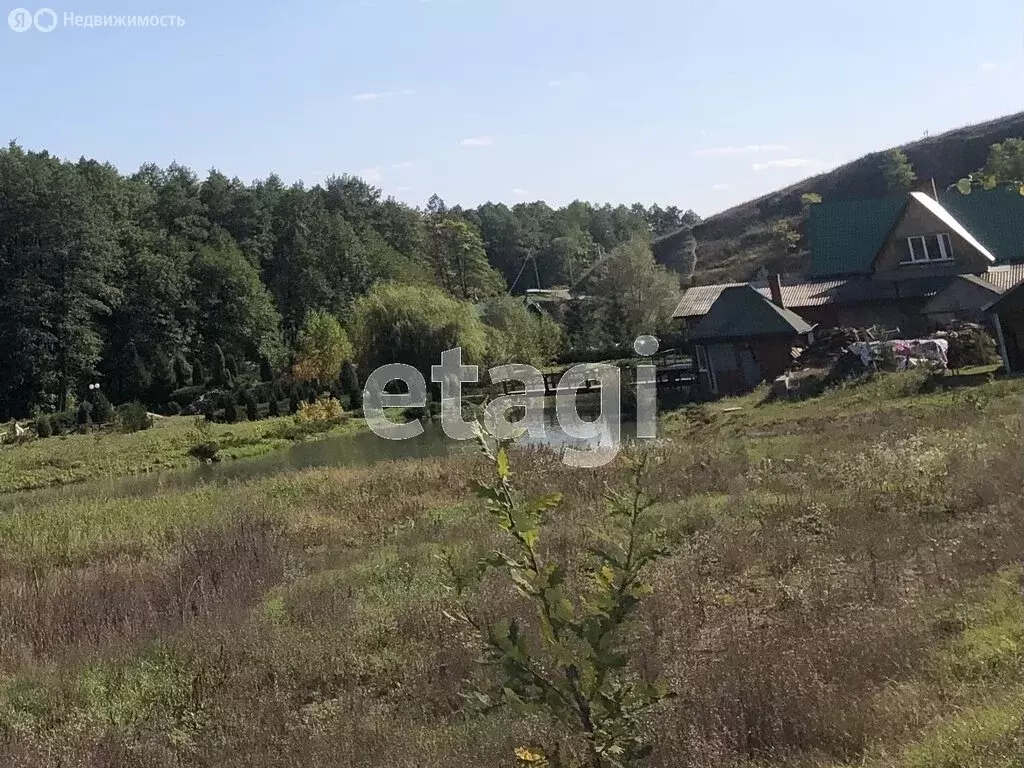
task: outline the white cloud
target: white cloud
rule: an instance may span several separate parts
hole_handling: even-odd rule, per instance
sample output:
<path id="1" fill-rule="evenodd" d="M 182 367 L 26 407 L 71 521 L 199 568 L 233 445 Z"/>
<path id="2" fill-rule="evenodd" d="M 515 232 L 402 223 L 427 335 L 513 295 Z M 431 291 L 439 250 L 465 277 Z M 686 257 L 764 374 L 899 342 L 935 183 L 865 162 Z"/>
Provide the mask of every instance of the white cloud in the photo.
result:
<path id="1" fill-rule="evenodd" d="M 514 188 L 511 192 L 513 196 L 518 197 L 524 197 L 528 195 L 528 191 L 522 188 Z"/>
<path id="2" fill-rule="evenodd" d="M 979 65 L 979 69 L 983 72 L 992 72 L 996 71 L 999 67 L 998 63 L 992 60 L 988 60 L 983 62 Z"/>
<path id="3" fill-rule="evenodd" d="M 705 150 L 700 150 L 693 153 L 695 157 L 716 157 L 763 153 L 775 151 L 781 151 L 787 149 L 786 145 L 776 144 L 755 144 L 743 146 L 731 146 L 714 148 Z"/>
<path id="4" fill-rule="evenodd" d="M 415 167 L 415 163 L 411 161 L 403 161 L 392 164 L 392 169 L 410 169 Z"/>
<path id="5" fill-rule="evenodd" d="M 405 193 L 409 192 L 413 190 L 413 187 L 409 186 L 400 186 L 398 187 L 397 188 L 397 192 L 401 193 Z"/>
<path id="6" fill-rule="evenodd" d="M 494 145 L 495 139 L 489 136 L 483 136 L 479 137 L 474 137 L 463 139 L 460 143 L 461 146 L 466 147 L 490 147 Z"/>
<path id="7" fill-rule="evenodd" d="M 805 158 L 785 158 L 787 159 L 774 160 L 754 163 L 752 167 L 755 172 L 762 172 L 767 170 L 789 168 L 801 168 L 813 165 L 815 161 Z"/>
<path id="8" fill-rule="evenodd" d="M 365 181 L 371 184 L 379 183 L 383 180 L 383 176 L 379 168 L 375 167 L 370 168 L 366 168 L 358 171 L 356 175 Z"/>
<path id="9" fill-rule="evenodd" d="M 553 88 L 558 88 L 563 85 L 563 81 L 559 79 L 553 79 L 548 82 L 548 87 Z"/>
<path id="10" fill-rule="evenodd" d="M 397 91 L 369 92 L 358 94 L 352 97 L 354 101 L 363 102 L 369 102 L 395 98 L 398 97 L 415 95 L 415 91 L 410 89 Z"/>
<path id="11" fill-rule="evenodd" d="M 719 183 L 714 185 L 710 188 L 714 191 L 726 191 L 731 189 L 733 185 L 726 183 Z"/>

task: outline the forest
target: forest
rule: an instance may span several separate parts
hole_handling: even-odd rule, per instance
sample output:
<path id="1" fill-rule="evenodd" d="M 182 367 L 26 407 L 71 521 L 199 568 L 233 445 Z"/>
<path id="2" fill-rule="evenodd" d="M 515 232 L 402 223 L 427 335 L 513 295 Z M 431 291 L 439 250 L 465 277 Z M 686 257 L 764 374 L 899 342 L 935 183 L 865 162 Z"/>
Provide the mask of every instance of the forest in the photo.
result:
<path id="1" fill-rule="evenodd" d="M 490 203 L 469 210 L 447 205 L 436 194 L 424 209 L 409 207 L 356 177 L 342 174 L 316 186 L 286 183 L 273 174 L 249 184 L 211 169 L 204 180 L 187 167 L 146 165 L 129 175 L 96 160 L 67 161 L 43 151 L 29 151 L 12 142 L 0 156 L 0 419 L 64 410 L 98 384 L 114 403 L 139 401 L 158 408 L 178 388 L 223 385 L 224 376 L 250 371 L 264 381 L 291 374 L 311 318 L 329 314 L 356 342 L 350 357 L 359 362 L 400 361 L 415 337 L 444 341 L 480 335 L 479 363 L 519 354 L 525 363 L 552 357 L 568 348 L 593 348 L 627 341 L 668 321 L 681 276 L 692 275 L 696 257 L 693 248 L 670 270 L 653 262 L 650 239 L 699 223 L 697 214 L 673 207 L 596 205 L 577 201 L 557 210 L 541 202 L 509 206 Z M 584 310 L 553 318 L 525 311 L 523 302 L 509 299 L 531 288 L 577 285 L 593 297 Z M 470 328 L 452 328 L 453 316 L 437 315 L 437 306 L 476 306 L 477 312 L 454 311 Z M 366 325 L 369 315 L 392 330 L 386 337 Z M 542 330 L 521 328 L 528 318 L 547 323 Z M 541 345 L 522 350 L 523 338 Z M 392 312 L 379 311 L 390 295 Z"/>

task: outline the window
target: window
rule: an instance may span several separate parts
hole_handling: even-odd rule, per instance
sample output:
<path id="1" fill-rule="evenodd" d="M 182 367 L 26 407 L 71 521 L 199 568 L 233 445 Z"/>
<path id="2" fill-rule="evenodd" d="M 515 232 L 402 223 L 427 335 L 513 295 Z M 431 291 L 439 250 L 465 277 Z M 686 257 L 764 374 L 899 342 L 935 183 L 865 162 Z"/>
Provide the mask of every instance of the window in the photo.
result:
<path id="1" fill-rule="evenodd" d="M 907 264 L 913 264 L 929 262 L 948 261 L 953 259 L 953 251 L 950 236 L 946 233 L 941 233 L 936 235 L 918 236 L 907 238 L 907 252 L 902 263 Z"/>

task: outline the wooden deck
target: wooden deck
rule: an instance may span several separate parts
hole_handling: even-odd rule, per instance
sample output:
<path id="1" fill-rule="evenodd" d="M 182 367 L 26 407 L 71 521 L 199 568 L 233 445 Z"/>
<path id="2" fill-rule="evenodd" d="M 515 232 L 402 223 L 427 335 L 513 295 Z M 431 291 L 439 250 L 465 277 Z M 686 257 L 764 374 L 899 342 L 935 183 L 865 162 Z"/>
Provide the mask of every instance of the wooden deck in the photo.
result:
<path id="1" fill-rule="evenodd" d="M 657 391 L 684 391 L 696 384 L 697 374 L 694 357 L 681 356 L 652 361 L 657 365 L 656 381 Z M 583 394 L 601 391 L 601 382 L 596 379 L 587 380 L 583 386 L 576 388 L 559 385 L 566 371 L 557 371 L 543 374 L 544 390 L 511 389 L 508 383 L 503 383 L 503 390 L 505 395 L 552 396 L 560 392 L 574 392 Z"/>

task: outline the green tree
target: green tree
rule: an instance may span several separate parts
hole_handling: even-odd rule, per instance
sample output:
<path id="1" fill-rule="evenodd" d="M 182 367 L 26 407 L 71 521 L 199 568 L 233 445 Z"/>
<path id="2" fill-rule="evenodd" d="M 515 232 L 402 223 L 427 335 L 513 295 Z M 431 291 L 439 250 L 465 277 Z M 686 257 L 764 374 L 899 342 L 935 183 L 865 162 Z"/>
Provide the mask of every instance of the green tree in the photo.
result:
<path id="1" fill-rule="evenodd" d="M 630 631 L 642 602 L 653 590 L 646 577 L 653 563 L 667 555 L 650 520 L 653 502 L 646 490 L 651 455 L 637 450 L 626 456 L 633 473 L 629 494 L 609 492 L 607 520 L 598 545 L 591 548 L 592 557 L 580 579 L 574 579 L 567 564 L 554 558 L 540 546 L 546 519 L 561 502 L 561 493 L 522 501 L 513 485 L 506 441 L 493 441 L 483 433 L 480 440 L 497 473 L 491 484 L 479 484 L 478 492 L 510 542 L 511 551 L 497 551 L 480 565 L 507 574 L 515 590 L 534 610 L 534 620 L 525 626 L 518 618 L 505 618 L 493 623 L 478 621 L 463 613 L 460 618 L 473 628 L 485 650 L 484 662 L 495 671 L 494 688 L 476 690 L 476 699 L 484 710 L 503 705 L 523 714 L 546 714 L 561 737 L 543 746 L 515 750 L 520 763 L 555 767 L 626 768 L 638 767 L 651 752 L 650 720 L 653 708 L 672 695 L 664 682 L 646 682 L 635 665 L 637 649 L 630 641 Z"/>
<path id="2" fill-rule="evenodd" d="M 976 186 L 990 191 L 1002 184 L 1015 186 L 1024 196 L 1024 138 L 1011 138 L 999 143 L 993 144 L 990 148 L 986 166 L 979 171 L 959 180 L 955 186 L 963 194 L 970 194 Z"/>
<path id="3" fill-rule="evenodd" d="M 252 390 L 246 390 L 243 397 L 246 414 L 246 419 L 251 422 L 257 421 L 259 419 L 258 408 L 258 404 Z"/>
<path id="4" fill-rule="evenodd" d="M 316 310 L 308 315 L 299 339 L 297 359 L 293 367 L 293 374 L 299 381 L 309 381 L 325 384 L 335 381 L 340 375 L 343 364 L 353 358 L 353 348 L 348 336 L 336 318 L 327 312 Z"/>
<path id="5" fill-rule="evenodd" d="M 13 143 L 0 152 L 0 195 L 3 225 L 0 229 L 0 334 L 4 341 L 0 348 L 0 412 L 26 415 L 45 393 L 55 394 L 61 410 L 66 406 L 68 393 L 93 377 L 102 352 L 101 322 L 121 297 L 114 278 L 120 251 L 119 235 L 122 225 L 119 210 L 103 202 L 106 195 L 116 197 L 119 184 L 116 170 L 96 163 L 65 163 L 47 153 L 26 152 Z"/>
<path id="6" fill-rule="evenodd" d="M 263 355 L 260 360 L 260 380 L 264 382 L 270 382 L 274 381 L 274 375 L 273 368 L 269 360 Z"/>
<path id="7" fill-rule="evenodd" d="M 147 399 L 154 405 L 162 405 L 168 401 L 171 394 L 177 387 L 177 380 L 173 360 L 161 351 L 154 356 L 151 372 L 152 371 L 151 387 Z"/>
<path id="8" fill-rule="evenodd" d="M 504 290 L 504 282 L 499 274 L 488 264 L 486 251 L 480 235 L 472 225 L 465 221 L 446 215 L 439 214 L 426 219 L 426 248 L 435 273 L 436 283 L 458 298 L 475 301 L 495 295 Z"/>
<path id="9" fill-rule="evenodd" d="M 148 396 L 152 385 L 152 377 L 149 369 L 138 350 L 134 342 L 128 342 L 127 346 L 115 360 L 115 374 L 110 377 L 110 385 L 111 395 L 116 402 L 123 403 Z"/>
<path id="10" fill-rule="evenodd" d="M 348 395 L 351 408 L 357 409 L 362 407 L 362 389 L 354 362 L 346 361 L 342 368 L 341 378 L 342 390 L 344 394 Z"/>
<path id="11" fill-rule="evenodd" d="M 548 364 L 560 350 L 564 342 L 564 333 L 559 325 L 546 314 L 530 309 L 523 299 L 506 295 L 490 300 L 484 304 L 482 318 L 490 331 L 488 357 L 489 365 L 500 365 L 509 363 L 526 364 L 541 366 Z"/>
<path id="12" fill-rule="evenodd" d="M 620 342 L 629 343 L 641 334 L 657 334 L 666 331 L 678 301 L 679 289 L 679 277 L 654 261 L 649 242 L 644 236 L 637 236 L 612 251 L 595 282 L 594 292 L 604 303 L 607 309 L 611 335 Z"/>
<path id="13" fill-rule="evenodd" d="M 484 326 L 471 304 L 457 300 L 436 287 L 392 284 L 381 284 L 356 302 L 351 328 L 356 355 L 362 370 L 372 371 L 385 364 L 398 362 L 414 366 L 429 382 L 431 366 L 440 364 L 441 352 L 459 346 L 463 351 L 463 365 L 484 362 L 486 347 L 486 334 Z"/>
<path id="14" fill-rule="evenodd" d="M 231 423 L 237 423 L 241 417 L 235 397 L 233 393 L 227 393 L 224 405 L 224 417 L 226 422 Z"/>
<path id="15" fill-rule="evenodd" d="M 101 425 L 113 423 L 115 418 L 115 412 L 112 404 L 105 394 L 100 390 L 95 390 L 92 396 L 93 409 L 92 416 L 95 422 Z"/>
<path id="16" fill-rule="evenodd" d="M 221 238 L 214 244 L 200 249 L 192 269 L 193 296 L 197 310 L 197 332 L 206 344 L 219 344 L 226 354 L 245 360 L 256 359 L 263 355 L 273 358 L 280 356 L 280 342 L 278 326 L 281 319 L 274 306 L 272 298 L 260 279 L 259 271 L 245 259 L 241 252 L 229 239 Z"/>
<path id="17" fill-rule="evenodd" d="M 884 156 L 882 163 L 882 171 L 888 192 L 892 194 L 897 194 L 910 191 L 917 182 L 917 175 L 907 156 L 902 150 L 897 148 L 890 151 Z"/>
<path id="18" fill-rule="evenodd" d="M 802 212 L 806 215 L 809 211 L 810 207 L 821 203 L 823 199 L 821 195 L 817 193 L 805 193 L 801 195 L 801 204 Z"/>
<path id="19" fill-rule="evenodd" d="M 1016 182 L 1024 184 L 1024 138 L 1012 138 L 991 146 L 984 173 L 1002 182 Z"/>
<path id="20" fill-rule="evenodd" d="M 211 382 L 214 387 L 222 388 L 230 386 L 232 379 L 223 350 L 219 344 L 214 344 L 212 349 L 211 362 L 211 367 L 212 375 Z"/>
<path id="21" fill-rule="evenodd" d="M 193 384 L 194 368 L 183 354 L 179 353 L 175 355 L 173 363 L 175 379 L 178 388 L 191 386 Z"/>

